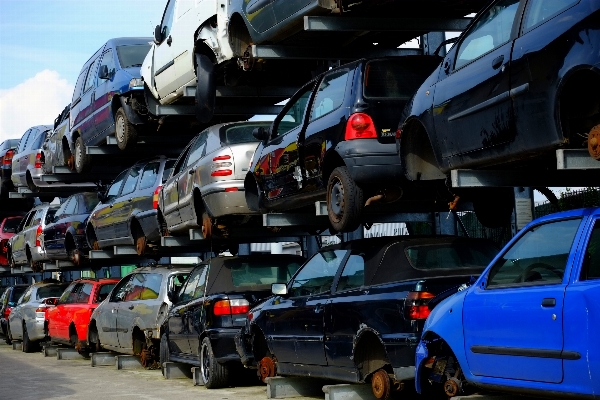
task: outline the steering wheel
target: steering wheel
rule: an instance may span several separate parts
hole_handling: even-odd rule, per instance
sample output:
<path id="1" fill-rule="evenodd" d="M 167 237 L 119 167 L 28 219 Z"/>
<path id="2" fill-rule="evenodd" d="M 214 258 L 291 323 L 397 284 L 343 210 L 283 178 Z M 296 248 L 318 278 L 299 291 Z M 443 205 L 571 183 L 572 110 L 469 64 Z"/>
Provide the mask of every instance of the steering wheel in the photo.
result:
<path id="1" fill-rule="evenodd" d="M 532 264 L 527 267 L 515 281 L 515 282 L 532 282 L 537 280 L 541 280 L 541 274 L 533 270 L 541 269 L 549 271 L 555 275 L 562 281 L 563 275 L 563 271 L 562 271 L 551 265 L 542 262 L 538 262 Z"/>

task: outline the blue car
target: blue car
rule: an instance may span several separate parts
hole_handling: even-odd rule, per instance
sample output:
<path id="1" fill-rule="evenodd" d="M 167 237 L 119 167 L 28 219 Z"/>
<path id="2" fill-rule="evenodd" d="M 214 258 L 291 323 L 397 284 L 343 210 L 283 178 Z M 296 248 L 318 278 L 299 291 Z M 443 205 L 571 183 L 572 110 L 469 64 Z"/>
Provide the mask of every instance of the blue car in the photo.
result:
<path id="1" fill-rule="evenodd" d="M 138 132 L 142 126 L 148 122 L 146 115 L 147 111 L 143 97 L 143 86 L 140 69 L 142 62 L 149 50 L 152 38 L 118 38 L 109 40 L 84 64 L 76 83 L 71 104 L 70 121 L 70 130 L 64 149 L 74 156 L 73 164 L 78 173 L 88 172 L 92 165 L 92 159 L 86 152 L 86 146 L 94 146 L 106 143 L 107 137 L 114 134 L 119 148 L 123 150 L 133 147 L 137 141 Z"/>
<path id="2" fill-rule="evenodd" d="M 478 388 L 562 398 L 569 397 L 600 398 L 600 341 L 597 336 L 600 329 L 600 207 L 557 213 L 533 221 L 508 243 L 472 286 L 451 296 L 433 309 L 425 324 L 416 355 L 416 390 L 422 393 L 452 396 Z"/>

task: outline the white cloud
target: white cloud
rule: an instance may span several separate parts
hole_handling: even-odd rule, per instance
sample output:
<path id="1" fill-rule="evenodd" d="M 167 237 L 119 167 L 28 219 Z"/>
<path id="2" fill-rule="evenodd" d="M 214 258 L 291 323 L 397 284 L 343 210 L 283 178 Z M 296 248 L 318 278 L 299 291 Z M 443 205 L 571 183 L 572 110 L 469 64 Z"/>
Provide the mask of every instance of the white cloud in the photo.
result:
<path id="1" fill-rule="evenodd" d="M 33 77 L 14 87 L 9 89 L 0 90 L 0 141 L 13 138 L 20 138 L 29 127 L 37 125 L 52 125 L 54 120 L 57 116 L 70 101 L 74 87 L 55 71 L 43 70 Z"/>

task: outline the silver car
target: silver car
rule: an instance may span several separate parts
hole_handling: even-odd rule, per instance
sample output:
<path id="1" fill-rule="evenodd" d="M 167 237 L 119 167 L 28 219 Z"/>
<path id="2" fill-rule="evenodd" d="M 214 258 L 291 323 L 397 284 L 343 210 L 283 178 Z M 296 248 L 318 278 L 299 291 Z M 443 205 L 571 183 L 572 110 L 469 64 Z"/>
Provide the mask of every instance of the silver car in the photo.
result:
<path id="1" fill-rule="evenodd" d="M 23 294 L 19 299 L 16 306 L 12 310 L 8 319 L 8 336 L 11 341 L 18 340 L 22 340 L 22 350 L 25 352 L 31 352 L 38 349 L 38 342 L 46 338 L 45 327 L 45 308 L 44 299 L 51 297 L 60 297 L 68 284 L 59 282 L 54 280 L 46 280 L 31 285 Z"/>
<path id="2" fill-rule="evenodd" d="M 48 134 L 46 139 L 42 146 L 42 150 L 45 158 L 44 162 L 42 166 L 43 173 L 48 174 L 53 173 L 53 167 L 58 166 L 67 166 L 71 169 L 73 169 L 73 158 L 70 150 L 70 146 L 65 135 L 69 129 L 70 103 L 63 110 L 54 121 L 54 129 Z"/>
<path id="3" fill-rule="evenodd" d="M 16 152 L 13 156 L 12 161 L 12 172 L 11 179 L 16 189 L 20 187 L 28 188 L 32 191 L 39 191 L 38 186 L 40 182 L 40 176 L 42 173 L 42 166 L 44 162 L 43 153 L 41 149 L 44 142 L 47 136 L 52 130 L 52 126 L 48 125 L 40 125 L 29 128 L 20 139 Z"/>
<path id="4" fill-rule="evenodd" d="M 219 218 L 219 226 L 223 224 L 223 216 L 229 217 L 230 222 L 235 216 L 256 214 L 248 209 L 244 194 L 244 180 L 251 160 L 259 142 L 253 135 L 253 131 L 259 127 L 267 128 L 271 122 L 237 122 L 211 126 L 197 135 L 188 145 L 177 161 L 170 176 L 159 193 L 159 210 L 158 217 L 164 234 L 184 234 L 191 228 L 202 227 L 206 238 L 210 238 L 214 219 Z"/>
<path id="5" fill-rule="evenodd" d="M 41 270 L 41 263 L 48 260 L 43 240 L 43 231 L 47 224 L 51 223 L 59 205 L 55 204 L 44 203 L 31 209 L 18 226 L 16 234 L 10 238 L 7 245 L 8 249 L 7 254 L 8 261 L 13 268 L 19 265 L 28 265 L 34 271 Z"/>
<path id="6" fill-rule="evenodd" d="M 157 266 L 151 266 L 136 269 L 122 279 L 114 288 L 109 297 L 96 308 L 92 314 L 88 330 L 88 341 L 92 351 L 98 351 L 102 348 L 132 355 L 140 355 L 142 363 L 147 369 L 158 364 L 161 333 L 160 329 L 167 316 L 171 303 L 168 294 L 178 292 L 193 267 Z"/>

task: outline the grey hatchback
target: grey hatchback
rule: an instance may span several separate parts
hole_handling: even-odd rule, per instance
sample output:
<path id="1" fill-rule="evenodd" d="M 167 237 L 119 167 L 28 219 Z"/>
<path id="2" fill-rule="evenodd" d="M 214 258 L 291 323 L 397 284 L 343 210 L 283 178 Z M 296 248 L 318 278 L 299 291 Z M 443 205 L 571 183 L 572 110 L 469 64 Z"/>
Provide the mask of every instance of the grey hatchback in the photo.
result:
<path id="1" fill-rule="evenodd" d="M 149 242 L 154 242 L 160 239 L 159 227 L 157 218 L 158 194 L 163 184 L 169 175 L 175 161 L 159 155 L 159 157 L 138 162 L 118 175 L 105 192 L 99 194 L 100 201 L 91 213 L 86 226 L 86 237 L 90 248 L 96 250 L 110 246 L 119 245 L 135 245 L 138 254 L 143 255 Z"/>

